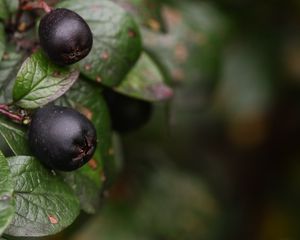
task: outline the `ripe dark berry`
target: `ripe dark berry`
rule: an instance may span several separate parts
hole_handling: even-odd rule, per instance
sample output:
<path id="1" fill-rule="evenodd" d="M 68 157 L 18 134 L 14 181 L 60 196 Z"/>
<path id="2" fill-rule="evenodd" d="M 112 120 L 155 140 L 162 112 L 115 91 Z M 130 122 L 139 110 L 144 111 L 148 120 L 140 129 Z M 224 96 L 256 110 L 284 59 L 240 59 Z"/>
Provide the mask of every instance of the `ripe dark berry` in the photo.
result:
<path id="1" fill-rule="evenodd" d="M 152 114 L 152 104 L 148 102 L 128 97 L 117 93 L 107 89 L 103 93 L 108 106 L 111 118 L 113 131 L 114 130 L 120 133 L 124 133 L 132 131 L 137 129 L 141 127 L 148 122 Z"/>
<path id="2" fill-rule="evenodd" d="M 83 115 L 73 109 L 69 108 L 51 105 L 48 105 L 37 110 L 34 114 L 29 128 L 28 135 L 29 145 L 35 157 L 36 157 L 49 168 L 65 171 L 71 171 L 80 167 L 90 160 L 96 148 L 96 131 L 92 123 Z"/>
<path id="3" fill-rule="evenodd" d="M 92 47 L 93 42 L 93 38 L 92 33 L 88 25 L 83 18 L 76 13 L 70 10 L 62 8 L 57 9 L 53 10 L 44 16 L 41 20 L 39 27 L 39 33 L 40 43 L 42 48 L 49 58 L 55 63 L 59 65 L 67 65 L 72 64 L 78 61 L 87 56 L 90 51 Z"/>

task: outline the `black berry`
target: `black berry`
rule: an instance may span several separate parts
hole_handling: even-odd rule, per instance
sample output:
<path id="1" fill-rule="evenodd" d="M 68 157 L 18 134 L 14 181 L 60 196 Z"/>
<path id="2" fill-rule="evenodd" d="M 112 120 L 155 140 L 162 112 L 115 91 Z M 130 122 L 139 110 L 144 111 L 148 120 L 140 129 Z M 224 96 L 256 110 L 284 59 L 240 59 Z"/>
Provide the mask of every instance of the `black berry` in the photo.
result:
<path id="1" fill-rule="evenodd" d="M 88 25 L 83 18 L 76 13 L 70 10 L 62 8 L 58 8 L 45 15 L 41 20 L 39 27 L 39 33 L 40 43 L 42 48 L 49 58 L 55 63 L 59 65 L 67 65 L 72 64 L 78 61 L 87 56 L 90 51 L 92 47 L 93 42 L 93 38 L 92 33 Z"/>
<path id="2" fill-rule="evenodd" d="M 107 89 L 104 92 L 104 96 L 108 106 L 111 118 L 113 131 L 114 130 L 120 133 L 124 133 L 132 131 L 137 129 L 141 127 L 148 122 L 152 114 L 152 104 L 148 102 L 128 97 L 117 93 Z"/>
<path id="3" fill-rule="evenodd" d="M 35 157 L 36 157 L 49 168 L 65 171 L 71 171 L 80 167 L 90 160 L 96 148 L 96 131 L 92 123 L 83 115 L 73 109 L 69 108 L 51 105 L 48 105 L 37 110 L 34 114 L 29 128 L 28 135 L 29 145 Z"/>

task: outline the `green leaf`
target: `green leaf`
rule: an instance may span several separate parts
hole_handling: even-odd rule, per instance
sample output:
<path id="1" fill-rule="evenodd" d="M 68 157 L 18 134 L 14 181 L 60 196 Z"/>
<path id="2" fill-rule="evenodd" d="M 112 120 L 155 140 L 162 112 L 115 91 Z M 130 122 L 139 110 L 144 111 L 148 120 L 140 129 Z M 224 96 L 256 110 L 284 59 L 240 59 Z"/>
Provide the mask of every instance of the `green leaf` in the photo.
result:
<path id="1" fill-rule="evenodd" d="M 100 201 L 100 191 L 106 176 L 104 176 L 103 164 L 107 162 L 113 161 L 112 135 L 108 110 L 105 102 L 101 95 L 101 89 L 99 86 L 95 86 L 95 83 L 91 83 L 82 79 L 79 79 L 64 97 L 66 102 L 86 115 L 93 123 L 97 131 L 98 145 L 95 154 L 90 162 L 78 170 L 71 173 L 64 174 L 67 181 L 77 194 L 80 200 L 82 209 L 89 213 L 95 212 Z"/>
<path id="2" fill-rule="evenodd" d="M 120 173 L 123 168 L 123 161 L 124 163 L 123 154 L 122 141 L 121 136 L 120 136 L 116 133 L 114 133 L 112 139 L 113 143 L 113 147 L 111 148 L 113 149 L 114 157 L 104 162 L 104 165 L 105 173 L 107 177 L 105 184 L 105 188 L 109 189 L 116 181 L 119 176 Z"/>
<path id="3" fill-rule="evenodd" d="M 9 16 L 7 7 L 6 2 L 5 0 L 0 0 L 0 19 L 1 19 L 3 20 L 8 18 L 8 16 Z"/>
<path id="4" fill-rule="evenodd" d="M 209 1 L 176 1 L 175 6 L 169 6 L 165 8 L 164 15 L 168 24 L 169 29 L 168 34 L 160 34 L 150 31 L 143 31 L 144 46 L 149 51 L 158 59 L 165 68 L 169 70 L 169 74 L 173 80 L 178 82 L 192 79 L 201 83 L 203 87 L 204 91 L 216 83 L 218 76 L 220 64 L 220 58 L 223 48 L 231 34 L 231 26 L 228 17 L 221 12 L 214 4 Z"/>
<path id="5" fill-rule="evenodd" d="M 127 76 L 125 80 L 119 85 L 115 89 L 116 91 L 126 95 L 144 100 L 151 101 L 156 101 L 165 100 L 169 98 L 174 94 L 171 88 L 167 86 L 164 82 L 164 78 L 160 70 L 153 60 L 145 52 L 136 65 Z"/>
<path id="6" fill-rule="evenodd" d="M 99 185 L 100 181 L 95 181 L 89 176 L 91 175 L 90 170 L 88 165 L 85 165 L 80 169 L 74 172 L 68 173 L 61 172 L 62 177 L 63 176 L 64 180 L 73 190 L 78 198 L 80 202 L 80 208 L 87 213 L 92 214 L 94 214 L 99 207 L 100 203 L 100 189 Z"/>
<path id="7" fill-rule="evenodd" d="M 60 177 L 48 171 L 41 165 L 39 161 L 29 156 L 19 156 L 9 158 L 8 161 L 14 184 L 14 195 L 16 203 L 16 213 L 10 225 L 4 233 L 14 236 L 44 236 L 57 233 L 71 224 L 79 214 L 79 202 L 73 192 L 66 183 L 64 183 Z"/>
<path id="8" fill-rule="evenodd" d="M 29 154 L 28 146 L 27 142 L 25 129 L 18 125 L 2 117 L 0 117 L 0 134 L 8 145 L 15 155 L 20 155 Z"/>
<path id="9" fill-rule="evenodd" d="M 15 212 L 15 202 L 13 198 L 13 183 L 12 178 L 6 158 L 3 155 L 1 151 L 0 154 L 0 237 L 4 231 L 8 226 L 12 220 L 13 217 Z"/>
<path id="10" fill-rule="evenodd" d="M 150 0 L 152 1 L 146 0 L 112 0 L 121 6 L 133 15 L 139 23 L 149 28 L 154 31 L 166 32 L 166 24 L 162 16 L 162 5 L 161 1 L 157 0 Z"/>
<path id="11" fill-rule="evenodd" d="M 10 14 L 13 13 L 17 12 L 19 4 L 19 1 L 17 0 L 5 0 L 6 5 Z"/>
<path id="12" fill-rule="evenodd" d="M 67 68 L 63 68 L 53 64 L 50 60 L 47 59 L 41 51 L 37 51 L 24 61 L 17 75 L 16 81 L 13 90 L 13 97 L 15 104 L 23 108 L 32 109 L 42 106 L 56 99 L 61 96 L 71 87 L 78 77 L 79 73 L 78 71 L 71 71 Z"/>
<path id="13" fill-rule="evenodd" d="M 16 52 L 14 48 L 9 46 L 8 47 L 7 49 L 6 49 L 1 61 L 0 62 L 0 100 L 3 104 L 5 102 L 7 103 L 12 101 L 12 89 L 15 77 L 22 59 L 22 55 Z"/>
<path id="14" fill-rule="evenodd" d="M 133 66 L 139 57 L 141 52 L 141 39 L 138 27 L 131 16 L 124 10 L 113 2 L 105 0 L 101 1 L 95 0 L 87 0 L 83 1 L 79 0 L 68 0 L 60 3 L 57 7 L 62 7 L 70 9 L 76 12 L 84 18 L 90 26 L 93 33 L 93 37 L 94 41 L 92 49 L 88 56 L 79 62 L 81 72 L 87 77 L 108 86 L 114 86 L 121 82 L 122 80 Z"/>
<path id="15" fill-rule="evenodd" d="M 5 48 L 6 37 L 5 34 L 4 26 L 1 22 L 0 24 L 0 59 L 2 58 Z M 1 5 L 0 7 L 1 9 Z M 1 3 L 1 0 L 0 1 Z"/>

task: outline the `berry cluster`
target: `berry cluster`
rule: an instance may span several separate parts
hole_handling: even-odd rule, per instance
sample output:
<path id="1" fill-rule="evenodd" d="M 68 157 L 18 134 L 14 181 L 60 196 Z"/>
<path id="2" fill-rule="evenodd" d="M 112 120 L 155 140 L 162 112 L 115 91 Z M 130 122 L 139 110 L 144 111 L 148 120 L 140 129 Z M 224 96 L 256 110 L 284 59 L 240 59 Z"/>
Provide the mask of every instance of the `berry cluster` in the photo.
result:
<path id="1" fill-rule="evenodd" d="M 48 105 L 37 110 L 32 117 L 28 133 L 29 145 L 34 155 L 49 168 L 65 171 L 71 171 L 80 167 L 90 160 L 95 150 L 97 141 L 95 128 L 89 119 L 73 109 L 51 105 Z M 39 35 L 41 47 L 47 56 L 56 64 L 63 66 L 75 63 L 88 55 L 92 47 L 93 39 L 92 33 L 87 23 L 76 13 L 67 9 L 60 8 L 52 10 L 43 17 L 39 26 Z"/>
<path id="2" fill-rule="evenodd" d="M 71 171 L 80 167 L 90 160 L 96 148 L 96 131 L 92 123 L 85 116 L 70 108 L 48 105 L 36 111 L 32 118 L 28 134 L 30 148 L 35 156 L 49 168 L 65 171 Z M 42 19 L 39 26 L 39 35 L 41 47 L 50 60 L 56 64 L 63 66 L 75 63 L 88 55 L 92 47 L 93 41 L 93 35 L 87 23 L 76 13 L 70 10 L 62 8 L 58 8 L 50 11 Z M 151 115 L 152 109 L 152 105 L 146 102 L 130 98 L 116 93 L 110 90 L 105 90 L 104 96 L 108 105 L 111 117 L 113 129 L 121 134 L 138 128 L 148 121 Z"/>

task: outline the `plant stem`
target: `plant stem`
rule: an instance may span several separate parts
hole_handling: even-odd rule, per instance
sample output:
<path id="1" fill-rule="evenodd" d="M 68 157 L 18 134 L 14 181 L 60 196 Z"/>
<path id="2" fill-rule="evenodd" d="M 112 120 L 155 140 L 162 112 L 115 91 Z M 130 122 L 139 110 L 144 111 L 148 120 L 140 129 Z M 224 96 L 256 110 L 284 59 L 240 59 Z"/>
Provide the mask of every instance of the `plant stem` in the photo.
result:
<path id="1" fill-rule="evenodd" d="M 21 0 L 20 3 L 20 8 L 23 10 L 29 10 L 38 9 L 42 9 L 47 13 L 51 12 L 52 10 L 52 8 L 43 0 L 38 0 L 38 2 L 31 2 L 23 1 Z"/>
<path id="2" fill-rule="evenodd" d="M 9 109 L 8 105 L 2 104 L 0 104 L 0 114 L 1 114 L 10 119 L 18 123 L 22 124 L 25 118 L 25 116 L 15 113 L 9 110 Z"/>
<path id="3" fill-rule="evenodd" d="M 52 8 L 43 0 L 39 0 L 39 3 L 44 11 L 47 13 L 51 12 L 52 10 Z"/>

